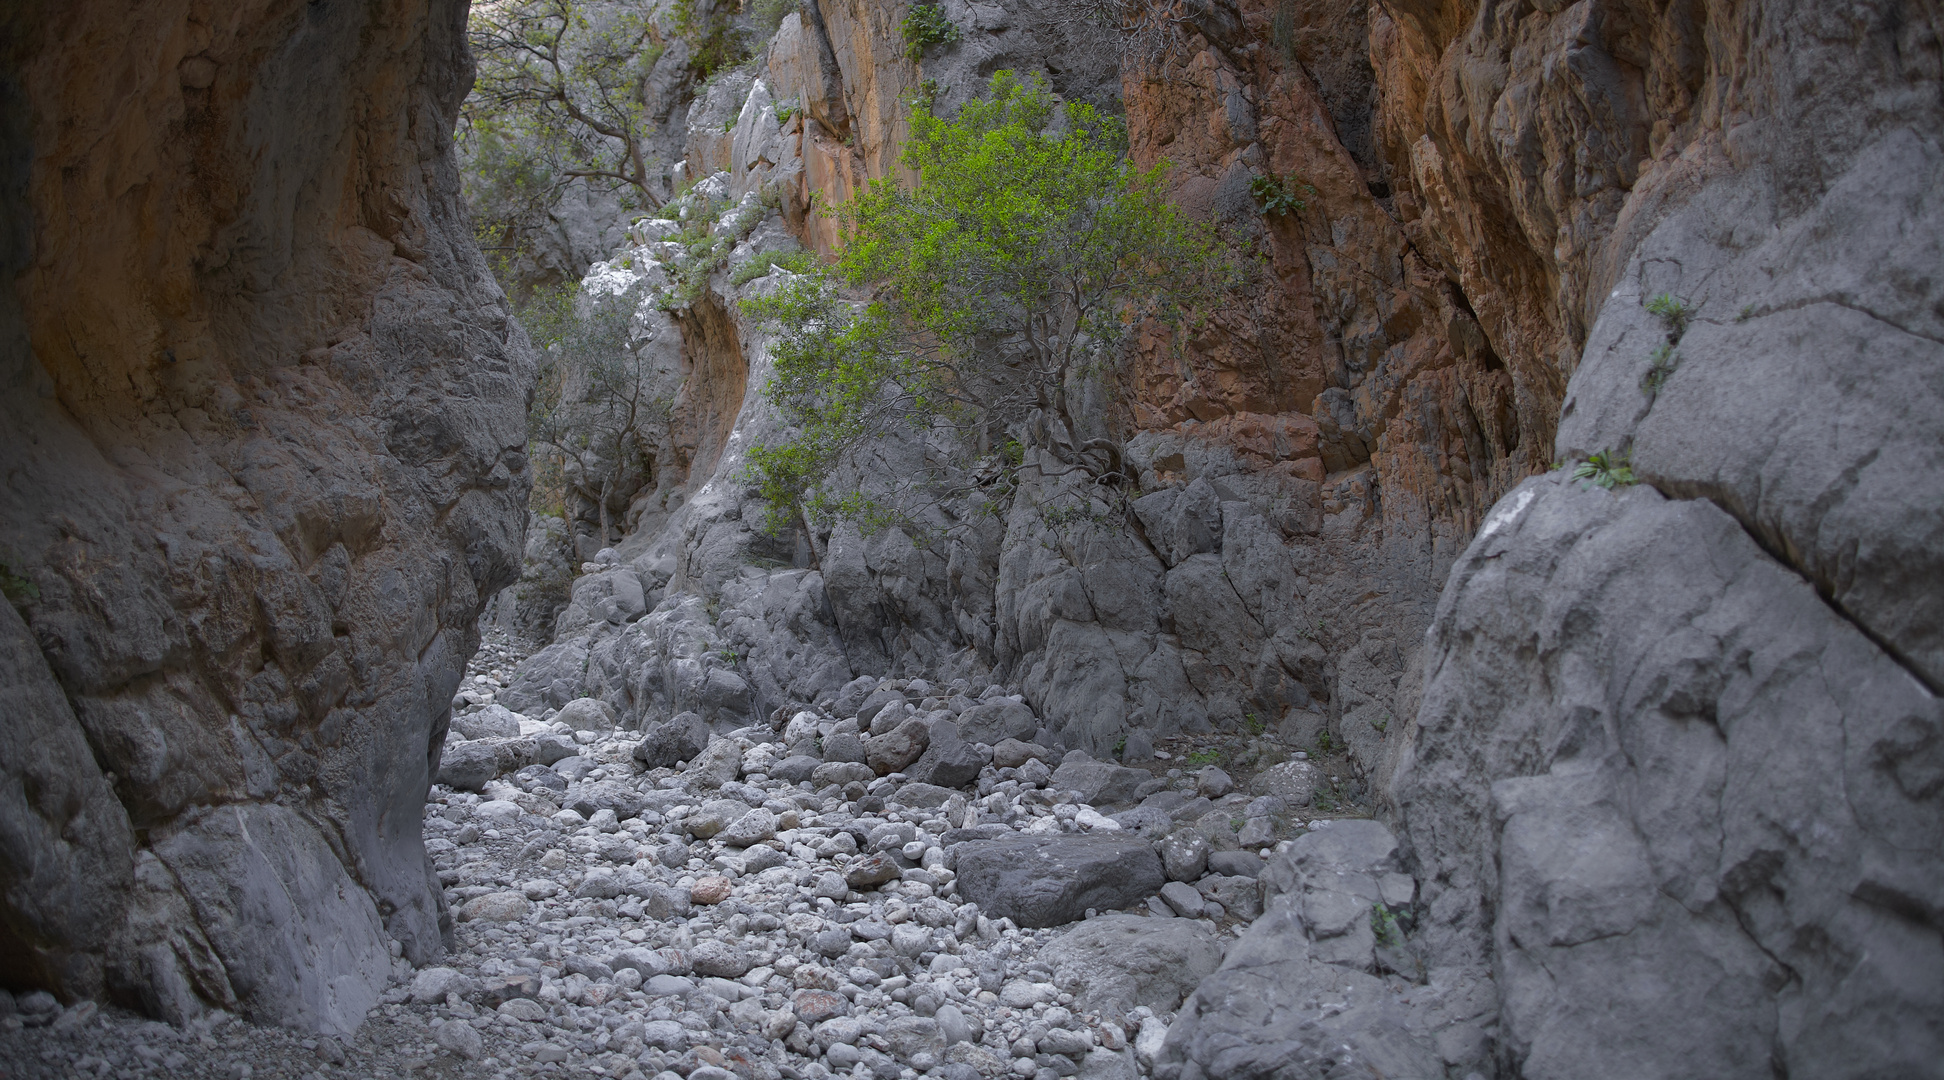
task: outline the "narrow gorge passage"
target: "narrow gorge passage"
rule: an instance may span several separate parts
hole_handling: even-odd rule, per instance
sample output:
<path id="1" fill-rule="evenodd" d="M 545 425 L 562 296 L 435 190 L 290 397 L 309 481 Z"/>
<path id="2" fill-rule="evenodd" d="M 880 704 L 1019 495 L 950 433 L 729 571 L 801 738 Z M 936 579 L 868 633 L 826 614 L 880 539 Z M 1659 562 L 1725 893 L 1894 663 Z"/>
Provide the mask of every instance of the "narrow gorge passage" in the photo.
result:
<path id="1" fill-rule="evenodd" d="M 1113 0 L 417 0 L 21 1 L 0 12 L 0 787 L 0 1077 L 610 1077 L 616 1080 L 1085 1080 L 1944 1077 L 1944 412 L 1944 15 L 1933 0 Z"/>

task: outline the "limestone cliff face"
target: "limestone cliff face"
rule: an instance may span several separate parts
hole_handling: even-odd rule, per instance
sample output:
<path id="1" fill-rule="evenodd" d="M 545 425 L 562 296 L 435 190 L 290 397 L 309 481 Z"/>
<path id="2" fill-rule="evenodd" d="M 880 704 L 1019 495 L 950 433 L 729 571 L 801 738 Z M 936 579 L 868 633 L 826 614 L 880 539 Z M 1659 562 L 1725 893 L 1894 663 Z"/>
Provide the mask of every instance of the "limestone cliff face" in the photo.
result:
<path id="1" fill-rule="evenodd" d="M 1368 770 L 1419 882 L 1405 951 L 1383 962 L 1420 985 L 1342 1010 L 1325 939 L 1368 913 L 1282 908 L 1187 1006 L 1154 1071 L 1166 1080 L 1281 1068 L 1291 1046 L 1350 1053 L 1387 1076 L 1903 1075 L 1939 1059 L 1940 731 L 1938 647 L 1944 491 L 1939 295 L 1940 17 L 1935 4 L 1392 0 L 1365 4 L 1248 1 L 1191 7 L 1172 52 L 1117 74 L 1137 160 L 1172 162 L 1176 195 L 1264 257 L 1264 280 L 1180 351 L 1146 342 L 1097 416 L 1126 438 L 1143 534 L 1073 524 L 1098 507 L 1056 482 L 1028 481 L 997 518 L 968 511 L 950 542 L 921 547 L 899 532 L 804 537 L 795 552 L 764 548 L 729 455 L 611 569 L 666 597 L 580 625 L 525 681 L 530 696 L 596 693 L 635 717 L 692 707 L 725 722 L 820 696 L 857 672 L 983 673 L 1018 682 L 1058 739 L 1103 754 L 1128 729 L 1195 730 L 1265 714 L 1301 737 L 1328 726 Z M 913 63 L 888 43 L 889 8 L 818 1 L 792 22 L 737 94 L 691 114 L 690 164 L 733 194 L 781 188 L 788 224 L 811 247 L 832 242 L 813 210 L 892 170 L 900 99 L 931 79 L 951 97 L 997 66 L 1044 70 L 1070 98 L 1103 88 L 1020 31 L 1033 17 L 1008 5 L 945 4 L 965 38 Z M 761 336 L 744 328 L 730 443 L 763 434 Z M 1632 466 L 1611 491 L 1545 469 L 1596 455 Z M 952 464 L 888 444 L 855 465 L 857 477 Z M 1274 178 L 1305 205 L 1265 215 L 1251 183 Z M 711 302 L 728 312 L 735 295 L 718 277 Z"/>
<path id="2" fill-rule="evenodd" d="M 8 569 L 0 809 L 0 978 L 73 997 L 111 995 L 161 1016 L 183 1017 L 214 1003 L 266 1020 L 332 1031 L 355 1027 L 391 975 L 393 947 L 417 963 L 439 954 L 444 913 L 422 851 L 420 810 L 483 599 L 516 576 L 527 487 L 523 415 L 532 379 L 532 353 L 469 238 L 448 147 L 456 106 L 471 81 L 462 3 L 176 2 L 152 4 L 27 3 L 4 16 L 4 292 L 0 292 L 0 556 Z"/>

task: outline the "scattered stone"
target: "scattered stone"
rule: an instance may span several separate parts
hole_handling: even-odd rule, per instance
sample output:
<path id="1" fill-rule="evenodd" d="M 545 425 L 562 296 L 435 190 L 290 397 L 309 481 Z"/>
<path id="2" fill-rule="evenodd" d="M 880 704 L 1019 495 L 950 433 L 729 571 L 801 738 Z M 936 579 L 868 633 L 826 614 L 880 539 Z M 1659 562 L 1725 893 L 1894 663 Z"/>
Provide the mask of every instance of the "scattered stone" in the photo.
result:
<path id="1" fill-rule="evenodd" d="M 1086 760 L 1066 760 L 1052 774 L 1051 785 L 1058 790 L 1076 792 L 1080 801 L 1099 807 L 1133 802 L 1139 786 L 1153 777 L 1150 773 L 1105 762 Z"/>
<path id="2" fill-rule="evenodd" d="M 1211 854 L 1211 844 L 1203 834 L 1193 828 L 1183 828 L 1169 834 L 1162 843 L 1160 855 L 1166 876 L 1170 881 L 1191 882 L 1200 878 L 1206 870 Z"/>
<path id="3" fill-rule="evenodd" d="M 1208 871 L 1213 874 L 1254 878 L 1260 874 L 1265 864 L 1264 859 L 1253 851 L 1236 850 L 1210 853 L 1206 861 Z"/>
<path id="4" fill-rule="evenodd" d="M 1006 738 L 994 745 L 992 763 L 997 768 L 1017 768 L 1032 759 L 1048 760 L 1058 756 L 1052 751 L 1042 746 L 1012 738 Z M 961 724 L 961 735 L 965 733 Z"/>
<path id="5" fill-rule="evenodd" d="M 1290 808 L 1306 807 L 1312 802 L 1320 773 L 1316 766 L 1304 760 L 1292 760 L 1272 766 L 1258 773 L 1252 783 L 1253 789 L 1260 794 L 1278 797 Z"/>
<path id="6" fill-rule="evenodd" d="M 718 834 L 718 838 L 731 847 L 746 848 L 770 839 L 775 836 L 777 829 L 777 817 L 767 810 L 760 808 L 748 810 Z"/>
<path id="7" fill-rule="evenodd" d="M 862 890 L 875 887 L 900 878 L 903 872 L 894 858 L 884 854 L 857 857 L 845 870 L 844 880 L 851 889 Z"/>
<path id="8" fill-rule="evenodd" d="M 696 879 L 690 890 L 689 900 L 696 905 L 713 905 L 718 904 L 729 898 L 733 890 L 733 883 L 728 877 L 720 875 L 706 875 Z"/>
<path id="9" fill-rule="evenodd" d="M 470 1024 L 459 1020 L 450 1020 L 434 1029 L 433 1038 L 440 1047 L 467 1060 L 476 1060 L 483 1056 L 485 1048 L 482 1034 Z"/>
<path id="10" fill-rule="evenodd" d="M 824 737 L 822 745 L 824 761 L 830 763 L 863 763 L 866 759 L 866 748 L 864 740 L 855 732 L 835 732 Z"/>
<path id="11" fill-rule="evenodd" d="M 1211 765 L 1202 769 L 1198 774 L 1196 780 L 1196 789 L 1199 794 L 1210 799 L 1217 799 L 1228 794 L 1233 787 L 1233 781 L 1227 773 L 1216 766 Z"/>
<path id="12" fill-rule="evenodd" d="M 922 721 L 914 718 L 901 723 L 894 729 L 881 735 L 876 735 L 865 741 L 865 762 L 879 776 L 901 771 L 914 762 L 925 752 L 930 740 L 930 728 Z"/>
<path id="13" fill-rule="evenodd" d="M 1142 1006 L 1171 1013 L 1205 976 L 1213 972 L 1222 962 L 1223 948 L 1205 922 L 1177 919 L 1161 921 L 1140 916 L 1111 913 L 1081 923 L 1065 933 L 1042 952 L 1042 958 L 1054 968 L 1056 984 L 1073 989 L 1076 1008 L 1106 1015 L 1122 1015 Z"/>
<path id="14" fill-rule="evenodd" d="M 532 910 L 532 903 L 521 892 L 499 891 L 476 897 L 466 903 L 460 912 L 460 919 L 467 921 L 509 922 L 523 919 Z"/>
<path id="15" fill-rule="evenodd" d="M 1160 890 L 1159 896 L 1179 915 L 1186 918 L 1199 918 L 1203 913 L 1204 903 L 1200 894 L 1193 886 L 1181 881 L 1168 881 Z"/>

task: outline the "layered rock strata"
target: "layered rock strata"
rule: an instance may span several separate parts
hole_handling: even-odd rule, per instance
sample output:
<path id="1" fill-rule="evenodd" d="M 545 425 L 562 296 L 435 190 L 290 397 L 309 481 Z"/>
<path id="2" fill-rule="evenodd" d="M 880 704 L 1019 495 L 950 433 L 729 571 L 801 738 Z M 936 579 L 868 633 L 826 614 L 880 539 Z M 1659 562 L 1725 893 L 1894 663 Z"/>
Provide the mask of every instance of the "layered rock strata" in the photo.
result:
<path id="1" fill-rule="evenodd" d="M 368 6 L 268 1 L 243 4 L 14 4 L 4 18 L 6 289 L 0 298 L 1 558 L 6 562 L 4 760 L 0 797 L 0 979 L 74 998 L 105 996 L 178 1021 L 213 1005 L 308 1029 L 347 1031 L 359 1024 L 398 964 L 437 958 L 448 917 L 425 857 L 418 819 L 483 601 L 517 574 L 528 478 L 523 414 L 534 373 L 531 352 L 469 236 L 449 149 L 456 107 L 471 82 L 460 2 Z"/>

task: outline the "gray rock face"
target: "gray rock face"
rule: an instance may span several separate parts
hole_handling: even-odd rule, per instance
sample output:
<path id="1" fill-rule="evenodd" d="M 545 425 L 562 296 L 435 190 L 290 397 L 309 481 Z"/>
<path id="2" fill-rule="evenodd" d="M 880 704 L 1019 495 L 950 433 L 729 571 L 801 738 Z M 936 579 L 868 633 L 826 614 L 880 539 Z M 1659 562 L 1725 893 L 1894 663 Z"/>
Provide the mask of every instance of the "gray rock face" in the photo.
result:
<path id="1" fill-rule="evenodd" d="M 386 985 L 388 936 L 417 964 L 440 956 L 446 911 L 429 876 L 418 820 L 482 605 L 517 575 L 528 485 L 523 418 L 534 358 L 464 224 L 450 137 L 466 73 L 463 4 L 429 0 L 308 18 L 303 3 L 277 0 L 221 20 L 139 61 L 159 77 L 132 78 L 127 54 L 95 44 L 127 30 L 127 11 L 87 5 L 15 5 L 7 36 L 36 44 L 7 56 L 6 178 L 0 217 L 17 225 L 0 258 L 7 293 L 0 307 L 0 549 L 7 564 L 5 765 L 0 767 L 0 887 L 9 982 L 50 987 L 65 999 L 114 996 L 179 1020 L 214 1004 L 263 1021 L 346 1031 Z M 181 138 L 186 93 L 224 104 L 199 114 L 203 138 Z M 202 52 L 223 57 L 213 91 L 196 59 Z"/>
<path id="2" fill-rule="evenodd" d="M 1410 946 L 1394 921 L 1385 923 L 1385 940 L 1377 940 L 1373 913 L 1388 897 L 1399 904 L 1409 903 L 1411 878 L 1398 872 L 1396 837 L 1376 821 L 1342 820 L 1299 838 L 1273 860 L 1260 879 L 1261 894 L 1270 901 L 1268 909 L 1182 1007 L 1155 1059 L 1154 1076 L 1173 1078 L 1198 1068 L 1203 1075 L 1270 1075 L 1277 1069 L 1294 1069 L 1293 1075 L 1327 1075 L 1346 1064 L 1369 1075 L 1444 1078 L 1447 1061 L 1455 1071 L 1492 1069 L 1482 1050 L 1495 1001 L 1484 973 L 1451 972 L 1400 997 L 1379 978 L 1381 958 L 1405 954 Z"/>
<path id="3" fill-rule="evenodd" d="M 1526 482 L 1495 511 L 1454 573 L 1433 632 L 1424 706 L 1394 784 L 1405 832 L 1424 871 L 1425 959 L 1433 967 L 1497 960 L 1507 1043 L 1531 1073 L 1601 1075 L 1623 1044 L 1657 1033 L 1627 1054 L 1648 1071 L 1738 1076 L 1765 1071 L 1771 1047 L 1792 1074 L 1910 1071 L 1944 1053 L 1937 1029 L 1920 1020 L 1944 1008 L 1937 943 L 1918 944 L 1907 911 L 1944 884 L 1943 823 L 1924 734 L 1944 723 L 1937 699 L 1710 502 L 1673 502 L 1642 486 L 1611 493 L 1555 475 Z M 1866 1015 L 1899 1035 L 1866 1043 L 1853 1036 Z M 1661 973 L 1653 992 L 1614 973 L 1643 965 Z"/>
<path id="4" fill-rule="evenodd" d="M 231 975 L 229 981 L 240 999 L 295 1026 L 339 1034 L 354 1032 L 377 999 L 391 967 L 384 927 L 370 901 L 331 854 L 327 842 L 310 823 L 281 806 L 217 807 L 170 830 L 155 846 L 157 857 L 170 867 Z M 319 980 L 318 973 L 333 973 L 331 980 Z"/>
<path id="5" fill-rule="evenodd" d="M 1088 908 L 1106 910 L 1126 907 L 1159 890 L 1163 880 L 1160 862 L 1146 841 L 1111 834 L 1067 835 L 967 842 L 957 847 L 956 870 L 961 893 L 995 917 L 1010 917 L 1024 927 L 1054 926 L 1080 919 Z"/>

